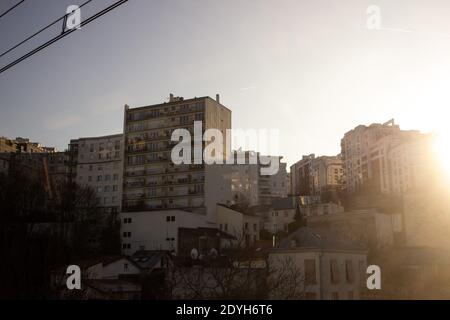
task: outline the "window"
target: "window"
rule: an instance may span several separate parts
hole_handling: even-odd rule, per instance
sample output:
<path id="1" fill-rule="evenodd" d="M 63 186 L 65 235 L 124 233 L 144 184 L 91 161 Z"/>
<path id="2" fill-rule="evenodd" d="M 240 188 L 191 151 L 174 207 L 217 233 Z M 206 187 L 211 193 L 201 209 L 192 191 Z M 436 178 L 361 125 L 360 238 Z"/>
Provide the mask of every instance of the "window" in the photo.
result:
<path id="1" fill-rule="evenodd" d="M 88 176 L 88 181 L 91 182 L 92 180 L 92 176 Z"/>
<path id="2" fill-rule="evenodd" d="M 93 170 L 93 166 L 91 165 L 89 165 L 89 171 L 92 171 Z"/>
<path id="3" fill-rule="evenodd" d="M 228 225 L 229 224 L 225 223 L 224 228 L 225 231 L 228 231 Z"/>
<path id="4" fill-rule="evenodd" d="M 124 263 L 124 271 L 128 271 L 128 263 Z"/>
<path id="5" fill-rule="evenodd" d="M 315 260 L 313 259 L 306 259 L 304 260 L 305 272 L 305 284 L 308 285 L 316 284 L 316 271 Z"/>
<path id="6" fill-rule="evenodd" d="M 354 295 L 353 291 L 349 291 L 348 294 L 348 300 L 353 300 L 354 299 Z"/>
<path id="7" fill-rule="evenodd" d="M 354 282 L 354 278 L 353 265 L 352 260 L 346 260 L 345 264 L 346 268 L 346 280 L 349 284 L 350 283 Z"/>
<path id="8" fill-rule="evenodd" d="M 97 181 L 102 181 L 102 176 L 100 175 L 97 176 Z"/>
<path id="9" fill-rule="evenodd" d="M 105 181 L 109 181 L 111 178 L 111 176 L 109 175 L 105 175 Z"/>
<path id="10" fill-rule="evenodd" d="M 117 185 L 113 185 L 113 189 L 111 190 L 115 191 L 118 191 L 118 186 Z"/>
<path id="11" fill-rule="evenodd" d="M 248 230 L 248 222 L 245 222 L 244 228 L 246 229 L 244 230 Z"/>
<path id="12" fill-rule="evenodd" d="M 171 221 L 174 222 L 175 222 L 175 216 L 171 216 Z"/>
<path id="13" fill-rule="evenodd" d="M 124 238 L 128 238 L 131 237 L 131 232 L 123 232 L 123 236 Z"/>
<path id="14" fill-rule="evenodd" d="M 330 279 L 332 283 L 338 283 L 339 281 L 339 273 L 337 261 L 335 259 L 331 259 L 330 262 Z"/>
<path id="15" fill-rule="evenodd" d="M 257 229 L 257 223 L 254 223 L 253 225 L 253 229 L 256 233 Z"/>
<path id="16" fill-rule="evenodd" d="M 118 174 L 114 174 L 113 177 L 114 180 L 118 180 Z"/>
<path id="17" fill-rule="evenodd" d="M 335 300 L 339 300 L 339 296 L 338 292 L 333 292 L 332 295 L 332 299 Z"/>
<path id="18" fill-rule="evenodd" d="M 132 219 L 130 218 L 124 218 L 123 220 L 124 224 L 131 223 L 132 223 Z"/>

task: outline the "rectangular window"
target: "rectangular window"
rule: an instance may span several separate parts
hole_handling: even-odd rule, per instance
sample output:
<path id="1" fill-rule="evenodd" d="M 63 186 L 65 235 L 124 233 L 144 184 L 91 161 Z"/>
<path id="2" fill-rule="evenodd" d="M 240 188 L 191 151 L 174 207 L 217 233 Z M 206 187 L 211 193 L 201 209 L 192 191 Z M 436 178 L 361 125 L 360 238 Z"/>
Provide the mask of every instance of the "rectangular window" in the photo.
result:
<path id="1" fill-rule="evenodd" d="M 330 279 L 332 283 L 338 283 L 339 281 L 339 275 L 338 264 L 336 260 L 335 259 L 331 259 L 330 262 Z"/>
<path id="2" fill-rule="evenodd" d="M 307 285 L 311 285 L 316 284 L 316 272 L 315 259 L 306 259 L 304 260 L 305 274 L 305 284 Z"/>
<path id="3" fill-rule="evenodd" d="M 346 260 L 345 264 L 346 268 L 346 281 L 349 283 L 353 283 L 354 281 L 354 276 L 353 265 L 352 260 Z"/>

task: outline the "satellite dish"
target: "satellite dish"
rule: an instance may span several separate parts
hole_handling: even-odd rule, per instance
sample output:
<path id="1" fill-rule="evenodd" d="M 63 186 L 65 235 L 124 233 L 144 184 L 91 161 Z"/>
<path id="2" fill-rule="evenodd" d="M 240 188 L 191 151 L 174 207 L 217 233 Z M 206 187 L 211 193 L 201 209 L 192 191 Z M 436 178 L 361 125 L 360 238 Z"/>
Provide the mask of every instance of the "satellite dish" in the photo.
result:
<path id="1" fill-rule="evenodd" d="M 197 249 L 195 248 L 192 249 L 190 254 L 192 259 L 195 260 L 198 258 L 199 254 Z"/>
<path id="2" fill-rule="evenodd" d="M 218 256 L 218 252 L 217 249 L 213 248 L 210 250 L 210 255 L 214 257 L 217 257 Z"/>

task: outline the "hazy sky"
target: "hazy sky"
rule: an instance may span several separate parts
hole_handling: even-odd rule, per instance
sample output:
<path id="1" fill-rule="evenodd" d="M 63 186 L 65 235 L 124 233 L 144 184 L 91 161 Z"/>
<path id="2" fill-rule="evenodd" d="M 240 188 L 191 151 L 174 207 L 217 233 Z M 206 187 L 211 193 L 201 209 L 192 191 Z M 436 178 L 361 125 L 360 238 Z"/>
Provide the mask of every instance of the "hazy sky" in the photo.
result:
<path id="1" fill-rule="evenodd" d="M 132 0 L 0 75 L 0 135 L 11 137 L 24 136 L 47 145 L 64 149 L 71 138 L 120 133 L 123 125 L 123 105 L 138 106 L 165 102 L 170 92 L 186 98 L 220 93 L 222 103 L 233 111 L 233 128 L 279 128 L 281 137 L 280 152 L 290 164 L 309 153 L 333 155 L 340 152 L 340 140 L 344 133 L 357 125 L 385 121 L 394 117 L 403 129 L 446 130 L 450 97 L 450 1 L 400 0 L 373 1 L 357 0 Z M 49 22 L 63 15 L 68 4 L 79 4 L 85 0 L 28 0 L 0 20 L 0 48 L 2 52 Z M 368 5 L 379 5 L 383 30 L 371 31 L 366 28 Z M 95 0 L 81 12 L 84 18 L 116 0 Z M 39 43 L 41 38 L 11 55 L 0 58 L 1 66 Z M 0 13 L 18 0 L 0 0 Z"/>

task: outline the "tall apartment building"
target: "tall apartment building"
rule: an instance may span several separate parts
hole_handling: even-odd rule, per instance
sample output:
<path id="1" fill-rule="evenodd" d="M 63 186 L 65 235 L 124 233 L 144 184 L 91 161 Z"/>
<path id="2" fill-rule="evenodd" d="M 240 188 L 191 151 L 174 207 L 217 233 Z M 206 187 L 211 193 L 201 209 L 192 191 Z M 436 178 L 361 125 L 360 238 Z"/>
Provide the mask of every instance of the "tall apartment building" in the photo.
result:
<path id="1" fill-rule="evenodd" d="M 361 125 L 346 133 L 341 141 L 341 148 L 344 165 L 344 176 L 347 192 L 355 192 L 363 186 L 369 187 L 371 192 L 388 193 L 401 193 L 418 186 L 426 180 L 426 174 L 432 166 L 431 136 L 425 135 L 413 130 L 409 131 L 401 130 L 399 126 L 395 124 L 393 119 L 383 124 L 373 124 L 369 126 Z"/>
<path id="2" fill-rule="evenodd" d="M 259 163 L 253 164 L 249 162 L 249 155 L 255 156 L 260 154 L 252 151 L 246 152 L 246 164 L 234 164 L 226 166 L 230 178 L 232 201 L 236 203 L 245 203 L 251 206 L 258 205 L 270 205 L 273 199 L 287 197 L 287 193 L 288 189 L 286 185 L 286 179 L 287 175 L 286 168 L 286 163 L 281 162 L 282 157 L 272 157 L 273 161 L 278 161 L 278 171 L 272 175 L 265 175 L 261 174 L 261 168 L 263 165 Z"/>
<path id="3" fill-rule="evenodd" d="M 291 166 L 291 188 L 294 195 L 311 196 L 320 196 L 327 192 L 339 190 L 342 186 L 343 172 L 343 164 L 340 156 L 325 156 L 317 157 L 313 154 L 303 156 L 301 160 Z"/>
<path id="4" fill-rule="evenodd" d="M 172 162 L 171 157 L 172 148 L 178 143 L 171 141 L 172 132 L 176 129 L 187 129 L 194 138 L 194 121 L 202 121 L 202 135 L 206 129 L 217 129 L 221 131 L 224 137 L 224 151 L 227 140 L 226 130 L 231 128 L 231 111 L 220 103 L 218 94 L 215 100 L 209 97 L 204 97 L 189 99 L 171 96 L 169 102 L 136 108 L 125 106 L 124 121 L 125 154 L 124 173 L 123 212 L 176 209 L 203 214 L 207 214 L 206 195 L 205 189 L 209 189 L 208 184 L 215 185 L 213 179 L 207 179 L 205 163 L 181 164 L 177 165 Z M 202 142 L 202 153 L 206 143 Z M 192 147 L 192 158 L 194 151 Z"/>
<path id="5" fill-rule="evenodd" d="M 120 212 L 122 200 L 123 155 L 124 148 L 123 138 L 122 134 L 104 136 L 74 139 L 70 141 L 69 152 L 70 156 L 71 170 L 70 175 L 78 184 L 90 186 L 96 191 L 101 207 L 107 208 L 112 212 Z"/>

